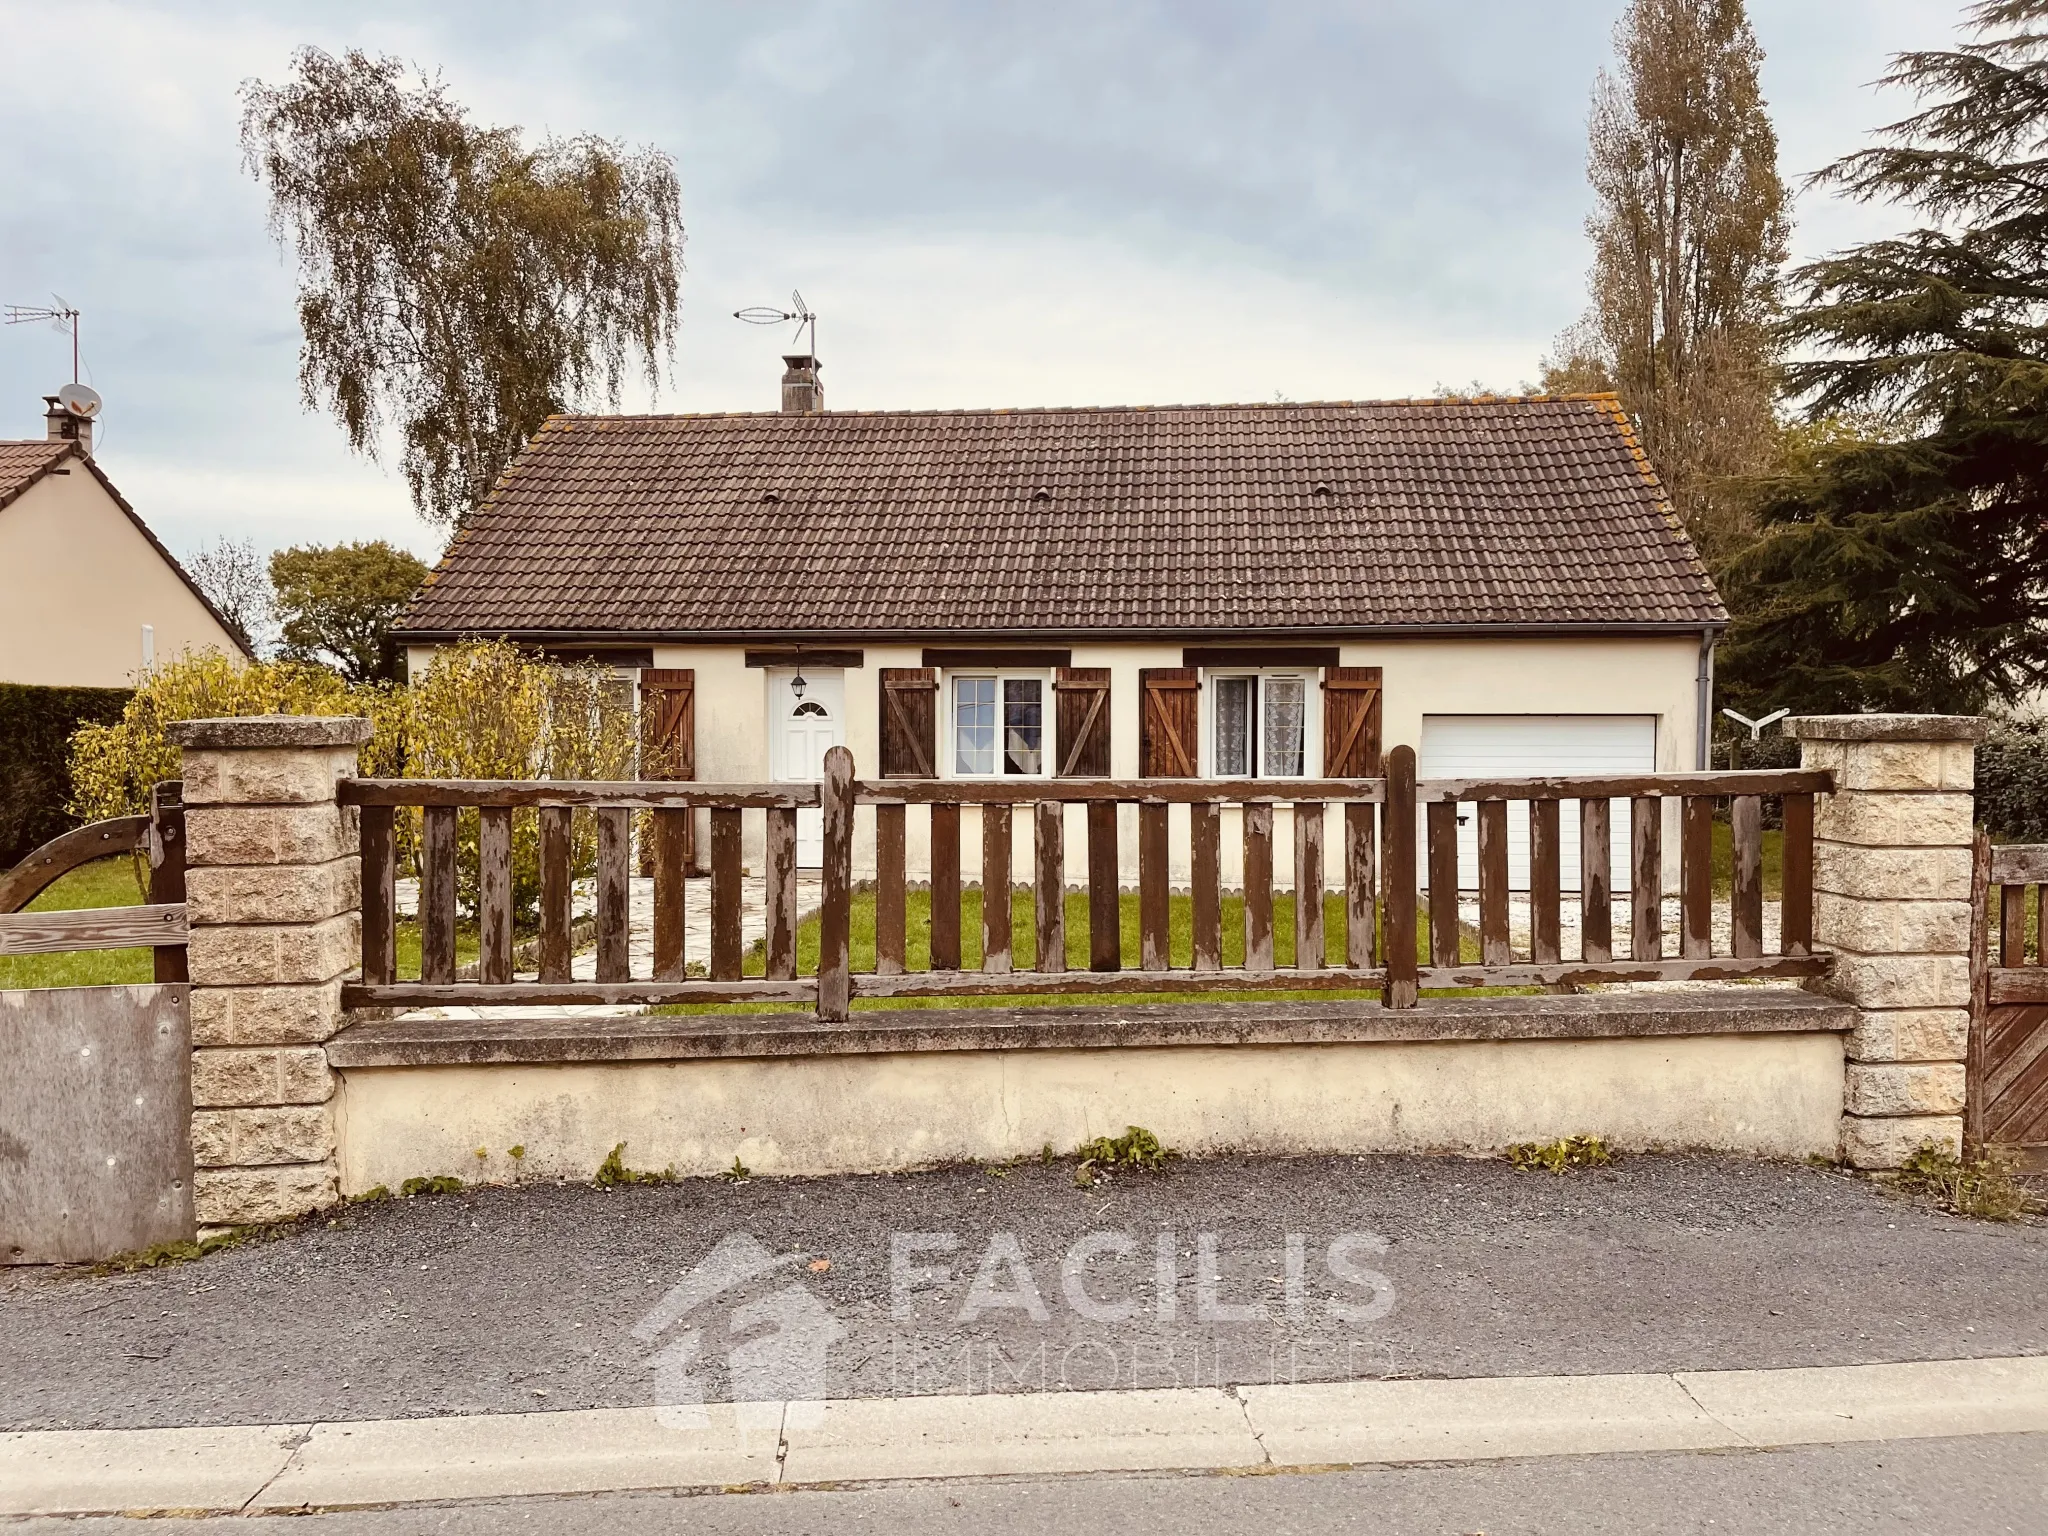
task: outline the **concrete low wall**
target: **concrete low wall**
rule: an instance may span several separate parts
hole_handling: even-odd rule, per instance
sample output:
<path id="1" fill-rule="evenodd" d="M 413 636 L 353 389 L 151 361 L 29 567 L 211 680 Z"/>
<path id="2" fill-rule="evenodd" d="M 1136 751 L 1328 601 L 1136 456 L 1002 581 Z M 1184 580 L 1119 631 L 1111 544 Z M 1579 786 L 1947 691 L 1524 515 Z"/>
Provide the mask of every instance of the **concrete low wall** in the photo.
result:
<path id="1" fill-rule="evenodd" d="M 1027 1044 L 1000 1043 L 1004 1026 L 987 1024 L 978 1048 L 940 1022 L 843 1031 L 836 1048 L 764 1028 L 783 1048 L 743 1039 L 732 1055 L 727 1030 L 619 1044 L 617 1060 L 503 1059 L 552 1053 L 491 1043 L 473 1021 L 429 1048 L 379 1042 L 376 1025 L 337 1039 L 339 1171 L 344 1194 L 429 1173 L 506 1180 L 516 1171 L 505 1150 L 524 1146 L 520 1177 L 587 1179 L 616 1142 L 626 1142 L 629 1166 L 711 1175 L 739 1161 L 760 1174 L 817 1174 L 895 1170 L 949 1161 L 1023 1157 L 1141 1124 L 1184 1153 L 1432 1151 L 1493 1154 L 1512 1143 L 1593 1131 L 1624 1148 L 1703 1147 L 1768 1156 L 1834 1155 L 1841 1111 L 1845 1010 L 1783 992 L 1779 1005 L 1660 1014 L 1656 1032 L 1635 1032 L 1615 1009 L 1588 1009 L 1574 1030 L 1567 1005 L 1602 999 L 1493 999 L 1530 1008 L 1471 1010 L 1439 1022 L 1456 1038 L 1385 1038 L 1388 1017 L 1369 1005 L 1310 1005 L 1263 1027 L 1267 1040 L 1248 1039 L 1241 1009 L 1233 1043 L 1137 1044 L 1105 1018 L 1093 1029 L 1126 1036 L 1111 1043 L 1073 1046 L 1042 1024 Z M 1166 1025 L 1177 1010 L 1127 1009 L 1139 1024 Z M 883 1049 L 914 1028 L 928 1049 Z"/>

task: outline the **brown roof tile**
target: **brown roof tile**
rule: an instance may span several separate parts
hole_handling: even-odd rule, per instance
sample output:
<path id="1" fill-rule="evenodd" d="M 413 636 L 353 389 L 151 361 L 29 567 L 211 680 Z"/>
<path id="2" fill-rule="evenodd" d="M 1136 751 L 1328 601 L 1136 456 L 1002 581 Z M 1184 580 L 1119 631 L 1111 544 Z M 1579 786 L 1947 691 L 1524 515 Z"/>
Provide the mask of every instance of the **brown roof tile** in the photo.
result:
<path id="1" fill-rule="evenodd" d="M 1611 397 L 1092 409 L 552 418 L 458 537 L 403 622 L 405 634 L 587 634 L 857 637 L 1139 631 L 1171 634 L 1550 625 L 1596 628 L 1719 625 L 1727 616 Z"/>

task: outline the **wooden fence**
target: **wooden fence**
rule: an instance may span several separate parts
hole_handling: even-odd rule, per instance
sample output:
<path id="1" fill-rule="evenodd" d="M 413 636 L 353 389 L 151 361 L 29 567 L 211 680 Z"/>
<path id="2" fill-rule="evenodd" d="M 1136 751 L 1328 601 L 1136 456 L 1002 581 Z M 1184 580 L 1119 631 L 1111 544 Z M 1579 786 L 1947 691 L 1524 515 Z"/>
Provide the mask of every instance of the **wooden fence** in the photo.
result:
<path id="1" fill-rule="evenodd" d="M 106 819 L 76 828 L 42 845 L 0 875 L 0 955 L 104 950 L 152 946 L 154 981 L 187 981 L 184 819 L 181 782 L 169 781 L 155 786 L 150 813 Z M 143 905 L 63 911 L 24 912 L 26 905 L 68 872 L 101 858 L 140 853 L 147 857 L 149 901 Z"/>
<path id="2" fill-rule="evenodd" d="M 363 974 L 343 995 L 349 1007 L 698 1002 L 800 1002 L 842 1020 L 853 998 L 1160 992 L 1377 990 L 1392 1007 L 1412 1006 L 1421 988 L 1820 974 L 1828 962 L 1811 945 L 1813 796 L 1832 787 L 1825 772 L 1784 771 L 1417 782 L 1413 749 L 1393 748 L 1383 780 L 856 780 L 851 753 L 834 748 L 820 784 L 602 783 L 343 780 L 339 798 L 362 809 Z M 983 892 L 1031 890 L 1032 967 L 1018 969 L 1012 900 L 980 902 L 980 969 L 963 970 L 961 832 L 964 807 L 979 811 Z M 396 815 L 420 814 L 419 980 L 397 976 Z M 592 978 L 572 977 L 572 817 L 594 819 L 597 938 Z M 824 846 L 815 974 L 798 975 L 797 815 L 820 811 Z M 693 970 L 684 942 L 686 819 L 702 809 L 709 814 L 710 951 Z M 632 820 L 651 813 L 654 881 L 651 975 L 631 975 L 629 873 Z M 538 971 L 514 975 L 514 825 L 520 816 L 538 848 Z M 874 970 L 851 969 L 855 810 L 872 808 Z M 742 815 L 765 814 L 761 975 L 744 975 Z M 909 969 L 908 817 L 918 807 L 929 820 L 929 968 Z M 1507 805 L 1529 803 L 1529 941 L 1518 955 L 1511 941 Z M 1069 806 L 1083 806 L 1087 970 L 1068 970 L 1067 820 Z M 456 980 L 461 817 L 473 812 L 478 980 Z M 1627 799 L 1632 830 L 1627 959 L 1614 958 L 1610 801 Z M 1763 915 L 1764 800 L 1783 807 L 1780 942 L 1769 950 Z M 1456 828 L 1464 804 L 1477 819 L 1477 963 L 1467 963 Z M 1576 800 L 1581 872 L 1577 954 L 1563 953 L 1563 805 Z M 1721 800 L 1728 801 L 1732 855 L 1727 952 L 1714 954 L 1714 825 Z M 1665 954 L 1663 807 L 1678 801 L 1680 891 L 1676 955 Z M 1136 807 L 1136 955 L 1124 954 L 1118 809 Z M 1224 811 L 1241 828 L 1240 932 L 1225 946 Z M 1294 964 L 1275 963 L 1275 858 L 1290 861 Z M 1326 958 L 1325 895 L 1338 890 L 1344 933 L 1334 964 Z M 1185 870 L 1186 960 L 1175 958 L 1175 869 Z M 1030 817 L 1031 878 L 1011 868 L 1021 816 Z M 1275 807 L 1291 806 L 1292 847 L 1275 850 Z M 1184 858 L 1175 859 L 1173 806 L 1186 806 Z"/>
<path id="3" fill-rule="evenodd" d="M 1968 1047 L 1965 1140 L 1973 1150 L 1994 1146 L 2012 1155 L 2024 1170 L 2048 1173 L 2048 917 L 2048 845 L 2006 845 L 1993 848 L 1980 831 L 1975 847 L 1972 964 L 1972 1015 Z"/>

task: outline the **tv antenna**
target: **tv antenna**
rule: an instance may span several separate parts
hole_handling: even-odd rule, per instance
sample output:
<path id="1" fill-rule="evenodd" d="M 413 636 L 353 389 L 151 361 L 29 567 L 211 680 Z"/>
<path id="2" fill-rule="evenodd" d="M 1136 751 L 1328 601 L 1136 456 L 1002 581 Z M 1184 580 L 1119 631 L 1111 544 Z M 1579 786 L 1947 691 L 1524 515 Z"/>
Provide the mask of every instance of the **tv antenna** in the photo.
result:
<path id="1" fill-rule="evenodd" d="M 770 325 L 794 321 L 797 327 L 796 336 L 800 342 L 807 327 L 809 332 L 809 352 L 815 356 L 817 347 L 816 338 L 817 315 L 809 309 L 800 292 L 793 290 L 791 297 L 793 309 L 787 311 L 763 306 L 751 307 L 734 312 L 734 318 L 756 325 Z"/>
<path id="2" fill-rule="evenodd" d="M 10 325 L 51 321 L 60 332 L 68 333 L 72 339 L 73 362 L 73 384 L 79 383 L 79 325 L 80 311 L 59 296 L 53 294 L 54 306 L 30 306 L 8 305 L 5 310 L 5 323 Z"/>

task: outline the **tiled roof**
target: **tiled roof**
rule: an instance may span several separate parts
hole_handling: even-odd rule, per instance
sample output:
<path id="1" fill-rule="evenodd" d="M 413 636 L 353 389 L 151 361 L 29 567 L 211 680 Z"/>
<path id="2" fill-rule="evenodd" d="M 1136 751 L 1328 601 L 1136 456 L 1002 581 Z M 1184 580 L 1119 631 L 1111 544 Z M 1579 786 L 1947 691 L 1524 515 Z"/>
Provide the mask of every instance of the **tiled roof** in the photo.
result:
<path id="1" fill-rule="evenodd" d="M 546 423 L 467 524 L 401 624 L 402 634 L 883 637 L 1144 631 L 1163 634 L 1557 625 L 1588 628 L 1716 625 L 1727 616 L 1612 396 L 1059 410 L 557 417 Z"/>
<path id="2" fill-rule="evenodd" d="M 18 441 L 0 441 L 0 507 L 6 506 L 51 470 L 62 457 L 74 450 L 70 441 L 22 440 Z"/>

